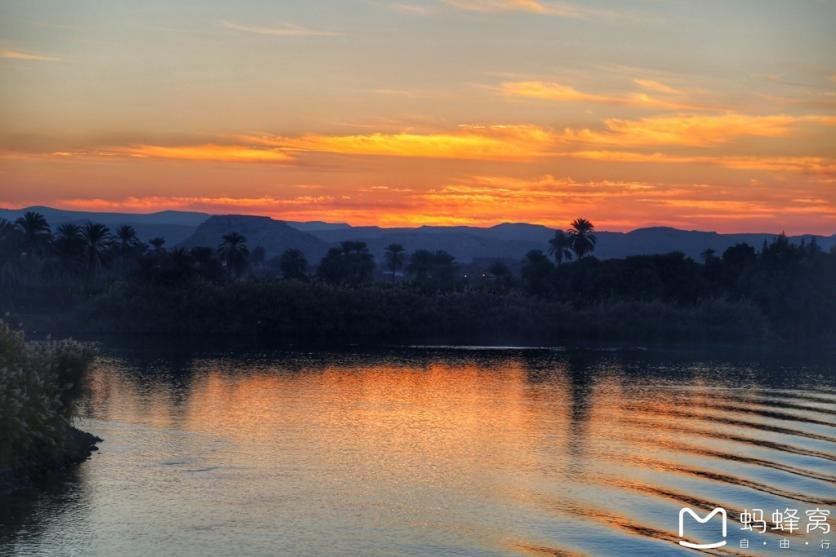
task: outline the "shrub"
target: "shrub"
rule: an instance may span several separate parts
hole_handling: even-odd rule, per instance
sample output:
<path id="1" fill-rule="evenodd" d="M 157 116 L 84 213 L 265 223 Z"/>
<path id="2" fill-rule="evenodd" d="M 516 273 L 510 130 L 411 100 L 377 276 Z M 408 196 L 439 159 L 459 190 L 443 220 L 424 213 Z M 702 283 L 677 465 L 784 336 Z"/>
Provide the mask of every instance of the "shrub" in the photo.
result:
<path id="1" fill-rule="evenodd" d="M 13 330 L 0 319 L 0 469 L 17 468 L 28 464 L 59 456 L 64 448 L 77 401 L 85 384 L 85 377 L 96 353 L 91 345 L 70 341 L 54 341 L 26 343 L 22 332 Z"/>

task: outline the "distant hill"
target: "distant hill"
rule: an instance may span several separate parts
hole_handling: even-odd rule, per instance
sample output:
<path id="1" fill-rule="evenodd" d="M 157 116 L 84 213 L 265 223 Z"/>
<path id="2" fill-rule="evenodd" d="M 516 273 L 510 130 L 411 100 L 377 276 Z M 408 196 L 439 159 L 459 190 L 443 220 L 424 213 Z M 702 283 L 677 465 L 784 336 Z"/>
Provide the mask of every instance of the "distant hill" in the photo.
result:
<path id="1" fill-rule="evenodd" d="M 264 248 L 267 259 L 281 254 L 288 249 L 293 248 L 301 250 L 311 262 L 316 262 L 325 254 L 329 247 L 325 241 L 281 222 L 267 217 L 232 215 L 211 216 L 197 227 L 193 234 L 181 243 L 181 247 L 190 247 L 203 246 L 216 247 L 220 245 L 225 234 L 236 232 L 244 236 L 250 249 L 260 246 Z"/>
<path id="2" fill-rule="evenodd" d="M 345 229 L 323 230 L 311 230 L 312 234 L 331 244 L 350 239 L 367 242 L 376 257 L 380 257 L 389 243 L 400 243 L 409 251 L 417 249 L 445 250 L 464 262 L 480 258 L 521 258 L 531 249 L 547 250 L 547 243 L 554 233 L 553 229 L 544 226 L 521 223 L 505 223 L 488 228 L 466 227 L 441 227 L 425 226 L 417 228 L 404 228 L 356 227 Z M 718 256 L 729 247 L 743 241 L 759 249 L 764 240 L 775 238 L 775 234 L 756 233 L 720 234 L 714 232 L 688 231 L 664 227 L 652 227 L 626 232 L 597 232 L 598 243 L 594 255 L 600 259 L 619 258 L 634 255 L 665 253 L 678 250 L 697 260 L 705 249 L 714 249 Z M 821 248 L 827 251 L 836 244 L 836 235 L 826 236 L 815 236 Z M 790 241 L 799 242 L 803 239 L 810 240 L 813 235 L 792 236 Z"/>
<path id="3" fill-rule="evenodd" d="M 123 225 L 129 225 L 135 228 L 140 239 L 146 242 L 152 238 L 163 237 L 168 245 L 174 245 L 184 240 L 193 233 L 197 226 L 211 215 L 197 212 L 165 211 L 147 214 L 71 211 L 38 206 L 21 209 L 0 209 L 0 219 L 5 219 L 13 222 L 27 211 L 34 211 L 42 214 L 54 230 L 58 226 L 65 223 L 79 223 L 94 221 L 105 225 L 114 230 Z"/>
<path id="4" fill-rule="evenodd" d="M 123 224 L 134 226 L 143 240 L 163 236 L 169 246 L 181 244 L 186 246 L 201 245 L 216 247 L 224 233 L 235 231 L 245 236 L 251 248 L 262 244 L 269 258 L 290 247 L 301 249 L 312 263 L 318 261 L 329 247 L 345 240 L 365 241 L 379 262 L 387 245 L 400 242 L 409 252 L 417 249 L 446 250 L 462 262 L 485 258 L 520 259 L 531 249 L 546 249 L 554 231 L 546 226 L 523 223 L 505 223 L 487 228 L 464 226 L 439 227 L 433 226 L 385 228 L 374 226 L 354 226 L 344 223 L 278 221 L 268 217 L 250 216 L 214 216 L 198 212 L 165 211 L 149 214 L 107 213 L 68 211 L 44 207 L 31 207 L 23 209 L 0 209 L 0 217 L 13 221 L 29 210 L 41 212 L 53 227 L 65 222 L 82 222 L 90 220 L 105 224 L 113 229 Z M 678 250 L 697 260 L 703 251 L 710 248 L 719 254 L 732 245 L 743 242 L 759 248 L 764 240 L 774 238 L 774 234 L 757 233 L 723 234 L 712 232 L 682 230 L 665 227 L 650 227 L 627 232 L 599 232 L 595 256 L 602 259 L 667 252 Z M 836 234 L 829 236 L 815 236 L 822 249 L 828 250 L 836 244 Z M 814 237 L 808 234 L 789 238 L 794 242 Z"/>

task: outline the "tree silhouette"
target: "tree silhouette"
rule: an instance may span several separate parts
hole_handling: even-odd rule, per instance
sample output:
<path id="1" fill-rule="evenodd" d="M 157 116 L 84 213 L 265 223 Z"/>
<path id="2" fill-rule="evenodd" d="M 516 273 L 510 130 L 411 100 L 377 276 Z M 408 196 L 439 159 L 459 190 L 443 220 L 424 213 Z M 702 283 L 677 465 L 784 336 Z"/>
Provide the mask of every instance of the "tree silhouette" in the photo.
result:
<path id="1" fill-rule="evenodd" d="M 162 252 L 164 248 L 163 247 L 165 243 L 165 239 L 160 237 L 155 237 L 148 242 L 154 248 L 154 252 L 158 254 Z"/>
<path id="2" fill-rule="evenodd" d="M 571 248 L 572 246 L 570 237 L 562 230 L 555 230 L 555 234 L 553 238 L 549 240 L 549 244 L 548 253 L 553 256 L 556 265 L 560 265 L 563 261 L 572 259 L 572 253 Z"/>
<path id="3" fill-rule="evenodd" d="M 194 259 L 189 251 L 180 247 L 172 250 L 168 255 L 169 265 L 168 271 L 171 283 L 180 284 L 189 282 L 194 276 L 196 272 Z"/>
<path id="4" fill-rule="evenodd" d="M 203 246 L 197 246 L 190 249 L 190 254 L 194 262 L 196 273 L 203 278 L 209 281 L 218 282 L 222 280 L 225 274 L 223 266 L 216 256 L 215 251 L 211 248 Z"/>
<path id="5" fill-rule="evenodd" d="M 578 259 L 583 258 L 587 253 L 591 253 L 595 248 L 597 239 L 593 232 L 595 227 L 589 220 L 582 218 L 578 218 L 572 222 L 568 231 L 568 235 L 572 251 L 574 252 Z"/>
<path id="6" fill-rule="evenodd" d="M 500 261 L 496 261 L 488 267 L 487 271 L 492 278 L 496 286 L 501 290 L 507 290 L 511 285 L 513 274 L 507 265 Z"/>
<path id="7" fill-rule="evenodd" d="M 394 282 L 396 273 L 403 267 L 405 259 L 405 252 L 404 248 L 401 244 L 393 243 L 385 249 L 384 257 L 387 270 L 391 273 L 392 282 Z"/>
<path id="8" fill-rule="evenodd" d="M 125 255 L 132 253 L 140 244 L 135 228 L 129 225 L 121 225 L 116 231 L 116 236 L 119 242 L 119 250 L 120 254 Z"/>
<path id="9" fill-rule="evenodd" d="M 237 232 L 233 232 L 222 236 L 223 241 L 218 250 L 218 255 L 224 263 L 231 274 L 236 278 L 240 277 L 247 268 L 250 252 L 246 245 L 246 238 Z"/>
<path id="10" fill-rule="evenodd" d="M 87 265 L 87 270 L 89 275 L 93 275 L 105 262 L 107 251 L 110 245 L 110 233 L 108 228 L 102 224 L 89 222 L 81 226 L 81 234 L 84 244 L 84 252 Z"/>
<path id="11" fill-rule="evenodd" d="M 409 263 L 406 268 L 407 273 L 414 282 L 423 287 L 440 287 L 444 288 L 452 286 L 454 282 L 457 268 L 455 257 L 443 250 L 432 251 L 421 249 L 410 254 Z"/>
<path id="12" fill-rule="evenodd" d="M 25 247 L 33 254 L 43 255 L 48 251 L 51 235 L 51 231 L 48 222 L 42 214 L 28 210 L 23 216 L 17 219 L 16 224 L 17 228 L 22 232 Z"/>
<path id="13" fill-rule="evenodd" d="M 700 255 L 703 261 L 707 263 L 713 262 L 716 258 L 716 252 L 713 248 L 708 248 L 702 251 Z"/>
<path id="14" fill-rule="evenodd" d="M 261 269 L 264 263 L 266 255 L 265 247 L 259 245 L 255 247 L 252 251 L 250 255 L 250 263 L 253 268 L 257 270 Z"/>
<path id="15" fill-rule="evenodd" d="M 83 263 L 85 247 L 85 239 L 82 235 L 81 229 L 78 225 L 70 223 L 65 223 L 58 227 L 53 243 L 55 252 L 66 269 L 77 272 Z"/>
<path id="16" fill-rule="evenodd" d="M 351 241 L 343 241 L 339 247 L 331 248 L 321 261 L 318 270 L 318 276 L 323 280 L 333 284 L 358 285 L 368 282 L 372 277 L 374 269 L 374 260 L 365 242 Z"/>
<path id="17" fill-rule="evenodd" d="M 527 253 L 521 269 L 521 276 L 526 290 L 532 294 L 545 294 L 548 289 L 549 277 L 554 268 L 546 255 L 540 250 L 532 250 Z"/>
<path id="18" fill-rule="evenodd" d="M 282 253 L 279 262 L 279 269 L 283 278 L 287 280 L 291 280 L 308 281 L 308 262 L 303 252 L 299 249 L 291 248 Z"/>

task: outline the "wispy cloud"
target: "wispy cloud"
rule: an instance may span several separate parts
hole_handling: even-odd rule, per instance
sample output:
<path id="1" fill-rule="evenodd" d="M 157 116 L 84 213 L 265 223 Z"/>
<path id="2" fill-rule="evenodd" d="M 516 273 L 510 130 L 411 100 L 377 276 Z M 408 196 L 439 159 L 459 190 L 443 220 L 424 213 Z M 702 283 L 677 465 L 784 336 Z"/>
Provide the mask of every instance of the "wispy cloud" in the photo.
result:
<path id="1" fill-rule="evenodd" d="M 145 158 L 229 162 L 288 162 L 292 160 L 291 156 L 286 153 L 271 149 L 259 148 L 243 145 L 228 145 L 204 144 L 202 145 L 168 146 L 152 145 L 139 145 L 112 149 L 112 153 L 137 158 Z"/>
<path id="2" fill-rule="evenodd" d="M 349 155 L 470 160 L 513 160 L 528 159 L 542 154 L 553 145 L 554 137 L 550 130 L 531 125 L 488 125 L 484 126 L 460 126 L 457 130 L 440 133 L 378 133 L 351 135 L 326 135 L 312 134 L 296 137 L 270 136 L 244 136 L 239 139 L 250 144 L 260 144 L 287 151 L 320 152 Z"/>
<path id="3" fill-rule="evenodd" d="M 651 108 L 661 108 L 671 110 L 717 110 L 718 108 L 691 103 L 686 100 L 656 97 L 643 93 L 633 93 L 621 96 L 615 95 L 606 95 L 584 92 L 567 85 L 555 82 L 535 81 L 504 82 L 501 86 L 501 93 L 510 97 L 522 97 L 561 102 L 571 102 L 601 104 Z M 653 88 L 657 91 L 667 87 L 662 84 L 644 79 L 643 84 L 644 88 Z"/>
<path id="4" fill-rule="evenodd" d="M 606 130 L 602 131 L 586 129 L 568 129 L 564 131 L 564 140 L 602 145 L 635 146 L 689 146 L 704 147 L 728 143 L 742 137 L 787 137 L 806 124 L 830 126 L 836 125 L 836 117 L 828 116 L 802 116 L 780 115 L 754 116 L 735 113 L 727 113 L 720 115 L 687 115 L 661 116 L 637 119 L 604 119 Z"/>
<path id="5" fill-rule="evenodd" d="M 437 11 L 436 6 L 423 4 L 401 3 L 395 3 L 388 6 L 391 10 L 407 15 L 426 16 L 435 14 Z"/>
<path id="6" fill-rule="evenodd" d="M 648 79 L 634 79 L 633 82 L 642 88 L 660 93 L 674 95 L 680 95 L 684 92 L 657 81 Z"/>
<path id="7" fill-rule="evenodd" d="M 600 10 L 562 2 L 546 2 L 538 0 L 441 0 L 446 4 L 460 10 L 478 12 L 522 12 L 567 18 L 584 19 L 595 17 L 621 17 L 619 13 L 606 10 Z"/>
<path id="8" fill-rule="evenodd" d="M 302 37 L 325 36 L 336 36 L 341 34 L 335 32 L 313 29 L 293 24 L 284 24 L 274 27 L 270 27 L 246 25 L 227 21 L 221 21 L 220 25 L 225 28 L 238 31 L 262 35 L 286 37 Z"/>
<path id="9" fill-rule="evenodd" d="M 37 61 L 50 62 L 61 61 L 60 57 L 42 55 L 15 50 L 2 50 L 0 53 L 0 58 L 27 61 Z"/>
<path id="10" fill-rule="evenodd" d="M 558 155 L 566 158 L 610 162 L 707 166 L 716 166 L 739 170 L 778 172 L 789 172 L 836 177 L 836 160 L 821 157 L 803 156 L 760 156 L 686 155 L 668 154 L 659 152 L 649 153 L 631 151 L 592 150 L 588 151 L 569 151 Z"/>
<path id="11" fill-rule="evenodd" d="M 770 139 L 800 137 L 818 127 L 836 127 L 836 116 L 818 115 L 752 115 L 725 113 L 718 115 L 681 114 L 633 119 L 605 119 L 598 128 L 555 128 L 526 124 L 463 125 L 447 130 L 376 132 L 347 134 L 326 134 L 314 133 L 291 136 L 266 134 L 223 136 L 210 143 L 199 142 L 174 145 L 135 143 L 101 146 L 79 151 L 66 150 L 37 153 L 7 152 L 0 154 L 4 158 L 48 158 L 65 161 L 99 159 L 109 157 L 243 163 L 267 163 L 303 166 L 318 155 L 335 155 L 341 157 L 384 157 L 392 159 L 428 159 L 527 164 L 562 158 L 624 163 L 714 166 L 743 170 L 757 170 L 780 173 L 788 172 L 836 176 L 836 162 L 832 157 L 800 153 L 795 149 L 783 153 L 775 150 L 774 143 L 765 151 L 756 143 L 740 141 L 755 138 Z"/>

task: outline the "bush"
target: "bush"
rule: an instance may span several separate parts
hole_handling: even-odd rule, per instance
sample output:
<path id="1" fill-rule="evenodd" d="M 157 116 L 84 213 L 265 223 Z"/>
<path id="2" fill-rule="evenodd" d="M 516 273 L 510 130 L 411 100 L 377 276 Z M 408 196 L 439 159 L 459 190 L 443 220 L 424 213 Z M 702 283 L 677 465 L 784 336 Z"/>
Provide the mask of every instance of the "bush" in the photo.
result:
<path id="1" fill-rule="evenodd" d="M 86 374 L 95 356 L 92 345 L 69 341 L 55 341 L 26 343 L 22 332 L 13 330 L 4 322 L 0 320 L 0 469 L 14 468 L 60 456 L 64 450 L 77 400 L 82 393 Z"/>

